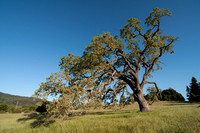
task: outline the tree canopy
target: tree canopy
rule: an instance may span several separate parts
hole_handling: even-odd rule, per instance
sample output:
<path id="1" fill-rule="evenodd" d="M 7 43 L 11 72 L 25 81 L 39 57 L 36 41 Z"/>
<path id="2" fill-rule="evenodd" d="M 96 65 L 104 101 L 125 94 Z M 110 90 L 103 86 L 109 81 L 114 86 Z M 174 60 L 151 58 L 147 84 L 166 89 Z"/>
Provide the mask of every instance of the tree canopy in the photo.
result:
<path id="1" fill-rule="evenodd" d="M 160 62 L 161 64 L 160 57 L 166 53 L 173 53 L 173 44 L 176 39 L 176 37 L 162 33 L 161 30 L 161 18 L 165 16 L 172 16 L 168 9 L 163 9 L 155 8 L 146 19 L 144 23 L 148 28 L 143 29 L 141 25 L 141 21 L 135 18 L 129 19 L 127 24 L 120 30 L 120 35 L 113 36 L 109 33 L 104 33 L 93 38 L 91 44 L 88 45 L 83 52 L 82 56 L 77 56 L 70 53 L 66 56 L 62 57 L 59 65 L 60 67 L 60 72 L 54 73 L 48 77 L 46 82 L 41 83 L 40 88 L 34 93 L 38 96 L 47 96 L 51 95 L 54 96 L 59 95 L 58 99 L 54 101 L 55 104 L 61 106 L 63 108 L 72 110 L 81 106 L 98 105 L 102 105 L 102 103 L 105 99 L 111 103 L 111 104 L 116 102 L 117 96 L 124 97 L 126 93 L 133 97 L 139 103 L 140 111 L 145 112 L 150 111 L 148 104 L 144 98 L 143 89 L 145 84 L 154 84 L 158 92 L 159 90 L 157 84 L 146 80 L 153 75 L 150 75 L 157 70 L 161 69 Z M 141 81 L 139 80 L 139 73 L 143 68 L 144 73 Z M 128 85 L 130 89 L 127 88 Z"/>

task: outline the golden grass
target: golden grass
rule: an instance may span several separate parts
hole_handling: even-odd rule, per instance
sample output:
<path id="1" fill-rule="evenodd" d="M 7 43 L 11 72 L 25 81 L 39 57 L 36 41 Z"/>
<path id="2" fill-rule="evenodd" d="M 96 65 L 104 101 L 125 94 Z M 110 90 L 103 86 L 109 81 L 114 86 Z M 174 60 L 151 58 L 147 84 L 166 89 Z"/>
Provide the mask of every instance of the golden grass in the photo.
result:
<path id="1" fill-rule="evenodd" d="M 182 103 L 172 102 L 160 102 L 154 103 L 151 107 L 152 111 L 147 113 L 138 112 L 138 108 L 136 102 L 134 105 L 128 106 L 120 110 L 115 111 L 109 110 L 89 110 L 87 115 L 79 117 L 73 117 L 68 120 L 58 120 L 54 123 L 49 125 L 48 127 L 42 126 L 34 128 L 29 125 L 34 121 L 33 119 L 25 121 L 17 122 L 19 118 L 27 117 L 21 114 L 0 114 L 0 132 L 5 133 L 9 132 L 24 133 L 77 133 L 123 133 L 144 133 L 142 132 L 151 133 L 156 133 L 154 132 L 163 133 L 200 133 L 200 109 L 199 104 Z"/>

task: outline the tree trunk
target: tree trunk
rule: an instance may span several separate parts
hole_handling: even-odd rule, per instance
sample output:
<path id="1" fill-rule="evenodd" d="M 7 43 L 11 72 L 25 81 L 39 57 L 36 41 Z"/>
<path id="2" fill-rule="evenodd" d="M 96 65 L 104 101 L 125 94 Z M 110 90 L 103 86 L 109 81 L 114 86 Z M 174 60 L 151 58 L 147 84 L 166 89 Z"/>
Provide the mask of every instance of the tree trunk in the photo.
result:
<path id="1" fill-rule="evenodd" d="M 140 112 L 150 112 L 149 104 L 148 103 L 144 97 L 144 94 L 140 91 L 139 93 L 135 94 L 135 97 L 139 105 Z"/>

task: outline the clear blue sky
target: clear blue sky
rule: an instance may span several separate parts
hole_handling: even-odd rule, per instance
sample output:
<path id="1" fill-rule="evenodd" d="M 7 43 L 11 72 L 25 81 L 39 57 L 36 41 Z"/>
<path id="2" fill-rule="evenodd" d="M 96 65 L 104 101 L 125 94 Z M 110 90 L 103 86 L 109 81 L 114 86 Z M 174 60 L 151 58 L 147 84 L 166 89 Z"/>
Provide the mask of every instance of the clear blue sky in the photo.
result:
<path id="1" fill-rule="evenodd" d="M 111 32 L 112 35 L 119 34 L 119 29 L 123 27 L 127 22 L 128 19 L 132 17 L 140 19 L 142 23 L 152 10 L 154 7 L 165 8 L 169 8 L 173 14 L 173 17 L 164 18 L 162 19 L 161 26 L 164 32 L 171 35 L 178 36 L 179 40 L 175 44 L 175 55 L 167 55 L 162 58 L 165 63 L 164 70 L 156 72 L 151 80 L 156 81 L 160 89 L 167 89 L 171 87 L 186 96 L 186 86 L 190 83 L 192 76 L 196 77 L 199 82 L 200 80 L 200 9 L 200 0 L 72 0 L 0 0 L 0 92 L 1 92 L 24 96 L 31 96 L 35 90 L 39 88 L 39 84 L 45 80 L 51 73 L 59 71 L 58 64 L 62 56 L 66 55 L 70 52 L 77 55 L 81 55 L 83 50 L 91 41 L 92 37 L 93 37 L 104 32 Z"/>

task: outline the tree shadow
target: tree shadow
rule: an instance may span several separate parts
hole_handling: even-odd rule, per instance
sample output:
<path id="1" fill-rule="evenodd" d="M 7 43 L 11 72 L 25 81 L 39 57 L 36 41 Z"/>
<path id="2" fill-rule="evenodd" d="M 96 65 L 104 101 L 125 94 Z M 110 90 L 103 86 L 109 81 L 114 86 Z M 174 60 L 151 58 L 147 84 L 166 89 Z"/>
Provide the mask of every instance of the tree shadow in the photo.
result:
<path id="1" fill-rule="evenodd" d="M 107 115 L 118 114 L 131 113 L 131 111 L 125 111 L 119 110 L 121 111 L 109 111 L 95 112 L 88 112 L 87 115 Z"/>
<path id="2" fill-rule="evenodd" d="M 166 106 L 181 106 L 179 105 L 183 106 L 187 106 L 189 102 L 185 101 L 173 101 L 171 102 L 166 104 Z"/>
<path id="3" fill-rule="evenodd" d="M 31 120 L 35 120 L 31 123 L 30 122 L 30 126 L 34 128 L 37 127 L 44 125 L 42 126 L 49 126 L 47 125 L 51 124 L 55 122 L 55 120 L 51 120 L 47 119 L 47 115 L 46 114 L 42 114 L 32 113 L 31 114 L 27 114 L 23 115 L 27 117 L 24 118 L 21 118 L 16 121 L 21 122 L 23 122 Z"/>
<path id="4" fill-rule="evenodd" d="M 107 111 L 103 112 L 88 112 L 87 115 L 101 115 L 110 114 L 114 114 L 114 113 L 110 111 Z"/>
<path id="5" fill-rule="evenodd" d="M 34 128 L 42 126 L 48 126 L 56 121 L 54 120 L 50 120 L 47 114 L 40 114 L 36 113 L 33 113 L 29 114 L 24 114 L 25 117 L 24 118 L 20 118 L 16 121 L 21 122 L 25 122 L 31 120 L 32 120 L 34 121 L 30 123 L 30 125 L 33 129 Z M 72 114 L 72 115 L 69 114 L 67 118 L 68 120 L 72 119 L 76 119 L 77 117 L 75 116 L 81 117 L 79 116 L 88 115 L 107 115 L 118 114 L 131 113 L 131 111 L 99 111 L 95 112 L 88 112 L 80 113 L 80 112 Z"/>

